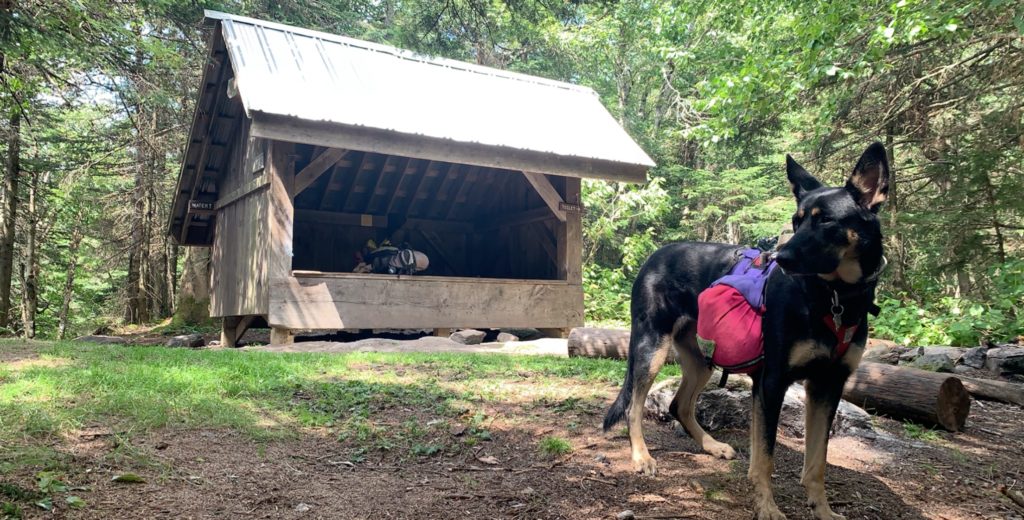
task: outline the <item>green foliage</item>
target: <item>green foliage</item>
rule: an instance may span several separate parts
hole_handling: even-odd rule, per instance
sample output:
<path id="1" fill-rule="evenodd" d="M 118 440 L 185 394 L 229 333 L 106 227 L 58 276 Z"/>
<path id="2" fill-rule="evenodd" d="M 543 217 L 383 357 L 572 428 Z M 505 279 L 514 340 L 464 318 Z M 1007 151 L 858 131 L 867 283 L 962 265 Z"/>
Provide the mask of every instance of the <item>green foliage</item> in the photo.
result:
<path id="1" fill-rule="evenodd" d="M 539 446 L 540 452 L 549 457 L 554 457 L 569 454 L 572 450 L 572 445 L 565 439 L 555 436 L 546 436 L 540 440 Z"/>
<path id="2" fill-rule="evenodd" d="M 871 321 L 876 337 L 886 338 L 906 344 L 925 345 L 977 346 L 986 342 L 1024 335 L 1024 260 L 1015 260 L 993 268 L 989 276 L 994 292 L 985 300 L 944 296 L 920 305 L 909 297 L 881 296 L 878 303 L 882 310 L 880 316 Z"/>
<path id="3" fill-rule="evenodd" d="M 905 422 L 904 425 L 904 433 L 910 438 L 928 442 L 938 441 L 940 438 L 938 434 L 935 430 L 923 427 L 917 424 L 909 422 Z"/>

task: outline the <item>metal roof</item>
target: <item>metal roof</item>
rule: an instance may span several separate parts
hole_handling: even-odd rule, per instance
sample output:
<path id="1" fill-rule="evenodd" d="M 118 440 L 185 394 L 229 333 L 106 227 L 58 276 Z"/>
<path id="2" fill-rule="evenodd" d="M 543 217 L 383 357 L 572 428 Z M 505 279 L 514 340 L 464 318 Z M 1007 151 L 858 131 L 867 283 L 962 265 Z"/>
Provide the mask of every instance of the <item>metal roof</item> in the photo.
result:
<path id="1" fill-rule="evenodd" d="M 219 22 L 243 106 L 249 117 L 278 116 L 304 121 L 346 125 L 483 146 L 510 148 L 556 156 L 589 159 L 642 167 L 654 167 L 653 161 L 616 122 L 591 88 L 444 59 L 426 57 L 401 49 L 255 19 L 206 10 L 207 21 Z"/>

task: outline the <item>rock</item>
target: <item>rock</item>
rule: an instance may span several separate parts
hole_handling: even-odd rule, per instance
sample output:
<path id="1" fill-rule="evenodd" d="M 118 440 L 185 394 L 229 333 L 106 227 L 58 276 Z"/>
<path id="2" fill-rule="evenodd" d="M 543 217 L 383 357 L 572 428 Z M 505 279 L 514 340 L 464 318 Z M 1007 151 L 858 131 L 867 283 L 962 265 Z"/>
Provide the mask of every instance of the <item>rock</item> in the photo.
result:
<path id="1" fill-rule="evenodd" d="M 631 510 L 624 510 L 616 515 L 616 520 L 631 520 L 635 519 L 635 513 Z"/>
<path id="2" fill-rule="evenodd" d="M 975 347 L 966 350 L 960 360 L 960 364 L 973 368 L 979 369 L 984 368 L 987 357 L 988 347 Z"/>
<path id="3" fill-rule="evenodd" d="M 906 347 L 886 345 L 878 345 L 874 346 L 869 346 L 865 351 L 862 360 L 893 365 L 898 365 L 901 354 L 908 350 Z"/>
<path id="4" fill-rule="evenodd" d="M 918 357 L 924 354 L 923 348 L 919 347 L 911 347 L 901 354 L 900 355 L 900 363 L 907 363 L 912 361 Z"/>
<path id="5" fill-rule="evenodd" d="M 544 336 L 538 329 L 528 328 L 501 328 L 499 332 L 510 334 L 517 337 L 519 341 L 530 341 L 544 337 Z"/>
<path id="6" fill-rule="evenodd" d="M 595 461 L 602 464 L 606 464 L 604 465 L 610 464 L 610 462 L 608 458 L 605 454 L 601 453 L 598 453 L 594 458 Z"/>
<path id="7" fill-rule="evenodd" d="M 727 389 L 720 388 L 703 392 L 698 398 L 695 416 L 700 425 L 711 432 L 723 429 L 745 429 L 749 427 L 750 419 L 751 396 L 749 391 L 731 391 Z M 667 400 L 671 403 L 671 397 Z"/>
<path id="8" fill-rule="evenodd" d="M 717 388 L 705 391 L 698 397 L 696 413 L 697 422 L 710 432 L 725 429 L 748 429 L 750 424 L 751 395 L 749 390 L 741 389 Z M 872 425 L 871 416 L 863 409 L 846 401 L 840 401 L 832 431 L 834 435 L 845 435 L 875 438 L 877 435 Z M 804 434 L 805 391 L 801 385 L 795 384 L 788 389 L 785 396 L 779 425 L 787 432 L 801 438 Z M 645 404 L 647 414 L 664 422 L 674 420 L 669 411 L 669 407 L 676 391 L 677 385 L 661 385 L 650 393 Z M 680 435 L 687 435 L 683 429 L 678 428 Z"/>
<path id="9" fill-rule="evenodd" d="M 1015 374 L 1024 374 L 1024 347 L 1017 347 L 1006 346 L 989 349 L 986 354 L 985 368 L 992 372 L 1002 375 Z"/>
<path id="10" fill-rule="evenodd" d="M 934 372 L 952 372 L 954 367 L 954 363 L 945 353 L 927 353 L 906 364 L 911 367 Z"/>
<path id="11" fill-rule="evenodd" d="M 110 344 L 123 345 L 127 344 L 127 339 L 118 336 L 96 335 L 88 335 L 75 338 L 75 342 L 85 342 L 99 344 Z"/>
<path id="12" fill-rule="evenodd" d="M 167 341 L 166 346 L 171 347 L 199 348 L 205 345 L 205 341 L 201 334 L 189 334 L 187 335 L 181 335 L 172 337 Z"/>
<path id="13" fill-rule="evenodd" d="M 451 340 L 464 345 L 474 345 L 482 343 L 486 336 L 485 332 L 473 329 L 464 329 L 453 333 L 449 337 Z"/>
<path id="14" fill-rule="evenodd" d="M 500 332 L 497 336 L 496 341 L 502 343 L 519 341 L 520 339 L 519 337 L 513 334 L 505 332 Z"/>
<path id="15" fill-rule="evenodd" d="M 960 364 L 953 367 L 953 373 L 960 375 L 965 375 L 969 376 L 976 371 L 971 367 L 964 365 Z"/>
<path id="16" fill-rule="evenodd" d="M 294 507 L 294 511 L 302 513 L 303 512 L 308 512 L 311 508 L 311 506 L 305 503 L 300 503 Z"/>
<path id="17" fill-rule="evenodd" d="M 958 347 L 944 346 L 929 346 L 924 348 L 924 354 L 941 354 L 945 355 L 955 364 L 961 360 L 965 353 L 966 349 Z"/>

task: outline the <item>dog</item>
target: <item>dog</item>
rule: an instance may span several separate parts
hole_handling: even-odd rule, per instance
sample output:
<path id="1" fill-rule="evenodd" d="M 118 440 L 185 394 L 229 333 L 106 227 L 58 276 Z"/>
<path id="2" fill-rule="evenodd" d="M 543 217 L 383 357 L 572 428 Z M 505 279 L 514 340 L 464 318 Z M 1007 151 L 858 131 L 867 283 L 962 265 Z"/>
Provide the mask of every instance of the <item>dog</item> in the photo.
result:
<path id="1" fill-rule="evenodd" d="M 752 373 L 753 389 L 749 476 L 754 490 L 754 516 L 759 519 L 785 519 L 775 502 L 771 485 L 778 423 L 785 392 L 792 383 L 803 380 L 806 391 L 806 446 L 802 479 L 814 517 L 825 520 L 843 519 L 828 505 L 824 485 L 828 437 L 845 382 L 860 362 L 867 336 L 867 313 L 878 314 L 874 301 L 877 278 L 885 266 L 880 222 L 877 214 L 888 193 L 890 170 L 884 146 L 876 141 L 864 151 L 844 187 L 826 187 L 787 154 L 785 170 L 798 206 L 792 218 L 793 235 L 774 254 L 778 266 L 767 279 L 762 327 L 764 354 L 762 365 Z M 625 382 L 603 421 L 605 432 L 626 417 L 634 469 L 653 476 L 657 467 L 645 444 L 641 426 L 647 393 L 670 351 L 674 349 L 684 376 L 669 410 L 706 453 L 725 459 L 735 458 L 734 448 L 716 440 L 699 426 L 694 415 L 696 399 L 712 374 L 712 367 L 696 340 L 698 295 L 733 267 L 738 246 L 725 244 L 688 242 L 667 245 L 654 252 L 643 265 L 632 288 L 630 341 Z M 854 332 L 841 339 L 840 323 Z M 841 340 L 846 350 L 841 356 L 834 355 Z"/>

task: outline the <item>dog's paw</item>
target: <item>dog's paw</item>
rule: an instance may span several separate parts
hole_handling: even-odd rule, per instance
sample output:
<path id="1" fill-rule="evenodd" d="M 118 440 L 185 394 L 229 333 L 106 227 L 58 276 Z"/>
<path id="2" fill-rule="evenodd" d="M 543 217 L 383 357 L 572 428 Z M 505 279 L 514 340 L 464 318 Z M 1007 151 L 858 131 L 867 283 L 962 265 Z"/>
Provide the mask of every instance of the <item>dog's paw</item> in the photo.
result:
<path id="1" fill-rule="evenodd" d="M 787 520 L 786 515 L 781 512 L 778 507 L 773 505 L 774 506 L 762 508 L 755 512 L 754 516 L 755 520 Z"/>
<path id="2" fill-rule="evenodd" d="M 734 448 L 725 443 L 709 439 L 705 439 L 703 443 L 703 450 L 707 453 L 715 457 L 728 460 L 734 459 L 736 455 Z"/>
<path id="3" fill-rule="evenodd" d="M 633 462 L 633 466 L 636 472 L 644 474 L 646 476 L 655 476 L 657 469 L 657 463 L 653 458 L 648 455 L 644 455 L 646 456 L 634 457 Z"/>
<path id="4" fill-rule="evenodd" d="M 816 520 L 846 520 L 846 517 L 837 513 L 835 513 L 827 506 L 822 507 L 813 507 L 813 515 Z"/>

